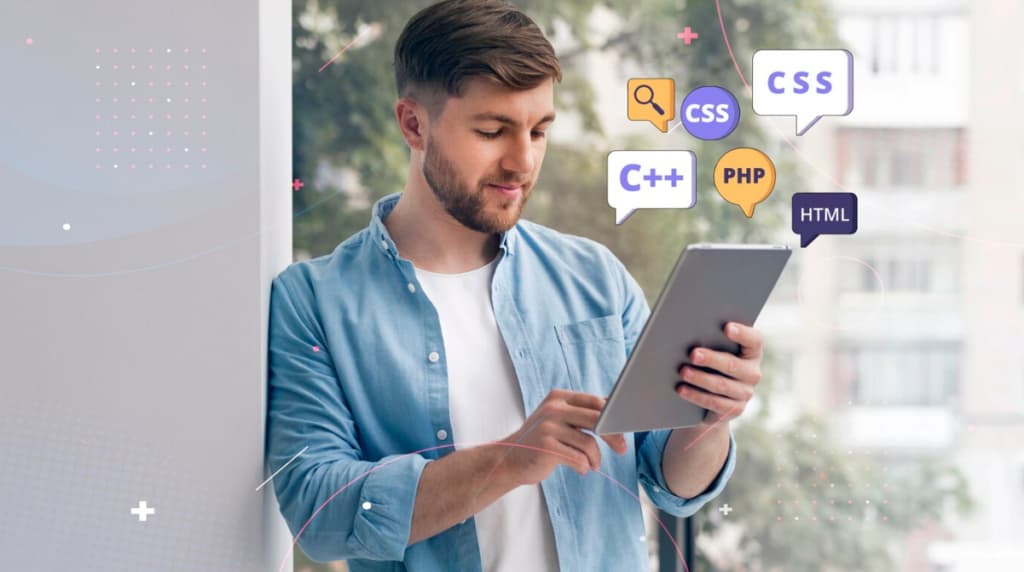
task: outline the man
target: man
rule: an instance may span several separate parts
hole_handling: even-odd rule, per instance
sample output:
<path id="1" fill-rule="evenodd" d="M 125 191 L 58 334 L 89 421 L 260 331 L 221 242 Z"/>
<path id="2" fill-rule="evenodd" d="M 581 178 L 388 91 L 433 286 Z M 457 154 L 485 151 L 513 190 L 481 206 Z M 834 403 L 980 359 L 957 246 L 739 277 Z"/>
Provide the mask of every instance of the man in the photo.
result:
<path id="1" fill-rule="evenodd" d="M 494 0 L 449 0 L 423 10 L 410 20 L 395 46 L 395 71 L 399 95 L 394 114 L 412 154 L 404 191 L 377 201 L 368 227 L 340 244 L 332 254 L 293 265 L 274 279 L 271 302 L 269 369 L 268 464 L 275 471 L 305 447 L 309 448 L 273 480 L 281 510 L 304 552 L 317 561 L 347 559 L 351 571 L 540 571 L 645 570 L 648 566 L 642 510 L 635 497 L 639 480 L 654 503 L 671 514 L 687 517 L 721 492 L 733 470 L 736 455 L 728 420 L 743 411 L 759 378 L 761 339 L 754 329 L 731 323 L 726 333 L 745 348 L 740 357 L 698 348 L 692 360 L 725 374 L 681 372 L 680 396 L 711 410 L 700 427 L 594 438 L 591 429 L 650 312 L 640 287 L 610 251 L 598 243 L 519 220 L 543 161 L 547 132 L 554 120 L 553 85 L 562 78 L 554 50 L 533 22 L 513 6 Z"/>

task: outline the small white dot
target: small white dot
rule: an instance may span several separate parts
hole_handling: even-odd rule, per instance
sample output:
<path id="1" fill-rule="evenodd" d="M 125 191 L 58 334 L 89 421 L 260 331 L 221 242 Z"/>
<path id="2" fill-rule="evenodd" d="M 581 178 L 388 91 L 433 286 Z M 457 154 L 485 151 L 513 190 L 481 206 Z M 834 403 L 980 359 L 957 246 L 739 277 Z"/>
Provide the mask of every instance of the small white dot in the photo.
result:
<path id="1" fill-rule="evenodd" d="M 71 225 L 68 223 L 64 223 L 62 227 L 64 229 L 62 230 L 68 231 L 71 229 Z"/>
<path id="2" fill-rule="evenodd" d="M 154 132 L 153 131 L 149 131 L 148 133 L 151 137 L 152 136 Z"/>
<path id="3" fill-rule="evenodd" d="M 102 68 L 101 67 L 100 65 L 96 65 L 95 68 L 96 69 L 98 70 Z"/>
<path id="4" fill-rule="evenodd" d="M 171 102 L 171 98 L 166 98 L 166 102 L 169 103 Z"/>
<path id="5" fill-rule="evenodd" d="M 169 47 L 167 50 L 166 48 L 166 53 L 171 53 L 172 51 Z"/>
<path id="6" fill-rule="evenodd" d="M 117 169 L 118 167 L 117 163 L 116 165 L 115 163 L 113 166 L 114 169 Z"/>
<path id="7" fill-rule="evenodd" d="M 131 84 L 131 86 L 134 86 L 132 87 L 136 86 L 136 82 L 134 81 L 132 81 Z"/>
<path id="8" fill-rule="evenodd" d="M 368 501 L 367 501 L 362 504 L 362 508 L 365 510 L 371 510 L 372 506 L 372 504 Z"/>
<path id="9" fill-rule="evenodd" d="M 189 150 L 188 148 L 184 148 L 184 152 L 186 152 L 186 154 Z"/>

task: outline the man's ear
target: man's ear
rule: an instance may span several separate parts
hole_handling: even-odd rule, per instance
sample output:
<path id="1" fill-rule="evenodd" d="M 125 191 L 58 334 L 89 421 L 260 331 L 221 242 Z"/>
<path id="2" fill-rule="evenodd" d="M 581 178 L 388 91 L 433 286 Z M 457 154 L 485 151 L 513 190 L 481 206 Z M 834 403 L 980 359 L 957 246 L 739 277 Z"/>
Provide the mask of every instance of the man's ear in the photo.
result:
<path id="1" fill-rule="evenodd" d="M 404 139 L 411 149 L 423 151 L 425 142 L 427 122 L 429 121 L 426 108 L 407 98 L 400 98 L 395 105 L 395 116 Z"/>

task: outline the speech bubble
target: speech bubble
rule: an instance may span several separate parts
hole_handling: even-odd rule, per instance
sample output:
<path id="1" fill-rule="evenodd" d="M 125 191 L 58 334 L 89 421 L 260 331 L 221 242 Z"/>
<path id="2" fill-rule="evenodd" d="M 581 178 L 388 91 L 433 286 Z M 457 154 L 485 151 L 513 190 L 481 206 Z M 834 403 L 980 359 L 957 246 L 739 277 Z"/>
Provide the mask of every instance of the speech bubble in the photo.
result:
<path id="1" fill-rule="evenodd" d="M 796 135 L 802 135 L 824 116 L 840 116 L 849 114 L 853 108 L 853 56 L 849 51 L 842 49 L 824 50 L 758 50 L 753 54 L 752 99 L 754 112 L 759 115 L 772 116 L 796 116 Z"/>
<path id="2" fill-rule="evenodd" d="M 755 206 L 767 198 L 773 191 L 776 179 L 776 170 L 770 158 L 760 150 L 742 147 L 733 149 L 724 154 L 716 164 L 714 171 L 714 183 L 717 191 L 728 202 L 739 206 L 748 219 L 753 216 Z"/>
<path id="3" fill-rule="evenodd" d="M 692 136 L 704 140 L 716 140 L 724 138 L 733 132 L 738 125 L 740 118 L 740 108 L 737 100 L 733 94 L 724 88 L 717 86 L 701 86 L 690 92 L 686 97 L 680 107 L 680 116 L 683 126 Z"/>
<path id="4" fill-rule="evenodd" d="M 857 197 L 854 193 L 844 192 L 807 192 L 803 193 L 795 193 L 792 198 L 792 231 L 801 236 L 801 248 L 805 248 L 821 234 L 852 234 L 856 232 L 858 215 L 857 206 Z"/>
<path id="5" fill-rule="evenodd" d="M 639 121 L 648 121 L 662 132 L 668 132 L 668 122 L 675 118 L 675 89 L 674 80 L 670 78 L 634 78 L 627 81 L 627 115 L 630 120 Z"/>
<path id="6" fill-rule="evenodd" d="M 621 224 L 639 208 L 692 208 L 696 202 L 696 155 L 690 150 L 651 150 L 629 151 L 610 151 L 607 160 L 608 171 L 607 190 L 608 204 L 616 210 L 616 224 Z"/>

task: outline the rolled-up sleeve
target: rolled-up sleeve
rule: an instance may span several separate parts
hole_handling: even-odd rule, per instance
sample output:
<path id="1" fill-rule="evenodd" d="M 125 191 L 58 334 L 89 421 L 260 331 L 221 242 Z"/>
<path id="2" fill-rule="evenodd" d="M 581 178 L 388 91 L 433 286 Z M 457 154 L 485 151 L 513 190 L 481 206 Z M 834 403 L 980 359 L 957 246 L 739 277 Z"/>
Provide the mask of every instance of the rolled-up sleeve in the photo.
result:
<path id="1" fill-rule="evenodd" d="M 733 473 L 736 461 L 734 436 L 730 427 L 730 442 L 728 456 L 722 468 L 710 486 L 702 493 L 690 499 L 679 497 L 671 493 L 665 480 L 662 468 L 662 456 L 672 429 L 638 432 L 633 435 L 636 454 L 638 477 L 648 496 L 656 506 L 674 516 L 687 517 L 693 514 L 722 491 Z M 651 313 L 642 288 L 616 258 L 622 276 L 623 310 L 622 317 L 627 357 L 630 355 Z"/>
<path id="2" fill-rule="evenodd" d="M 639 479 L 651 501 L 662 510 L 677 517 L 687 517 L 693 515 L 706 503 L 719 495 L 725 487 L 734 470 L 736 459 L 734 437 L 730 428 L 729 452 L 725 463 L 714 480 L 705 491 L 690 499 L 677 496 L 671 492 L 665 480 L 662 468 L 662 458 L 671 430 L 650 431 L 636 434 L 638 471 Z"/>
<path id="3" fill-rule="evenodd" d="M 268 375 L 267 464 L 268 475 L 282 467 L 300 451 L 306 450 L 274 477 L 273 484 L 284 518 L 303 551 L 318 563 L 344 559 L 402 560 L 406 551 L 419 477 L 429 460 L 418 454 L 391 455 L 371 461 L 364 459 L 357 438 L 357 430 L 323 339 L 313 308 L 312 296 L 292 295 L 303 287 L 294 285 L 283 274 L 274 279 L 271 292 L 268 343 Z"/>

